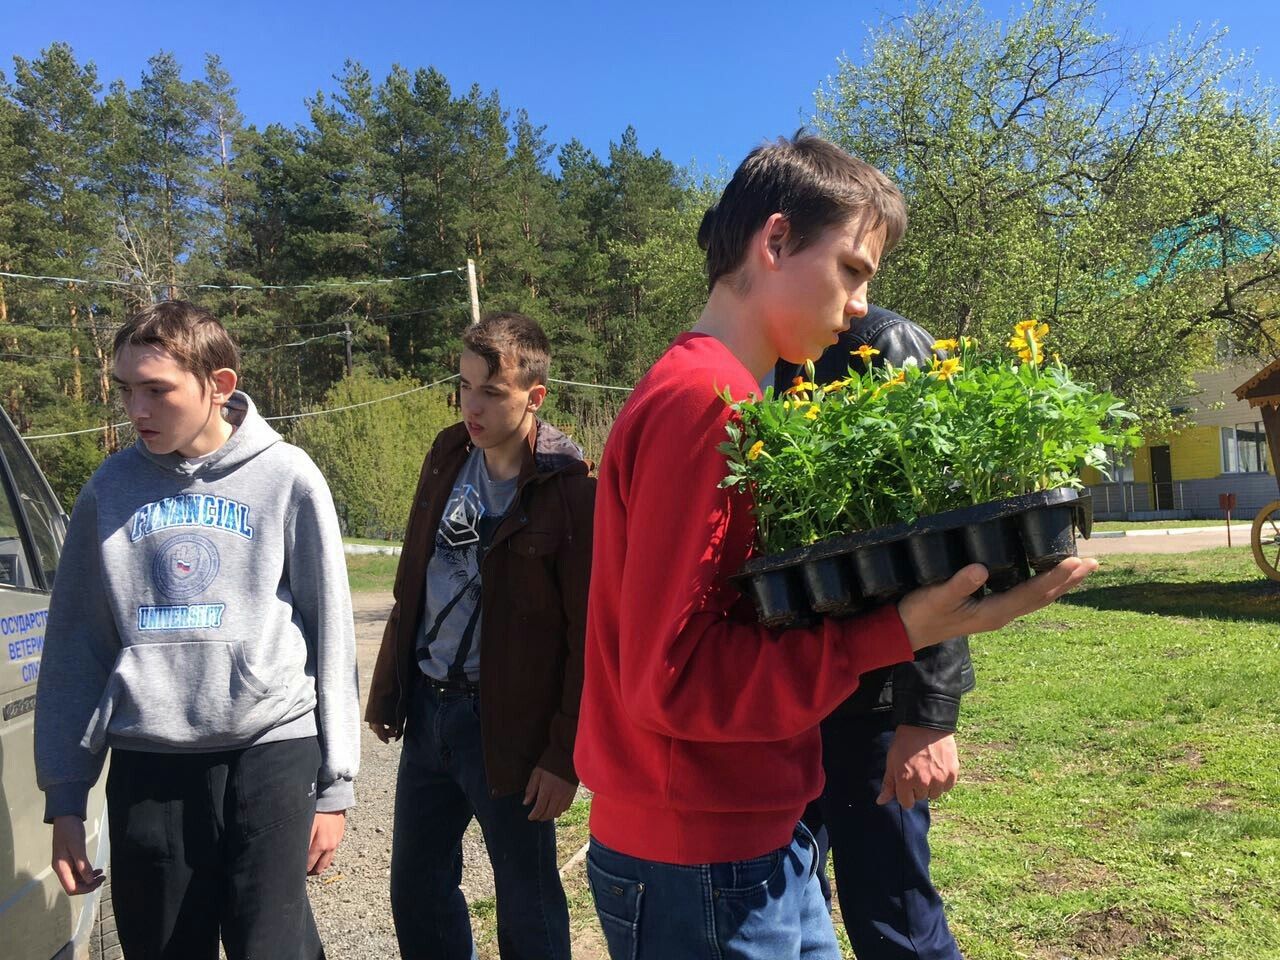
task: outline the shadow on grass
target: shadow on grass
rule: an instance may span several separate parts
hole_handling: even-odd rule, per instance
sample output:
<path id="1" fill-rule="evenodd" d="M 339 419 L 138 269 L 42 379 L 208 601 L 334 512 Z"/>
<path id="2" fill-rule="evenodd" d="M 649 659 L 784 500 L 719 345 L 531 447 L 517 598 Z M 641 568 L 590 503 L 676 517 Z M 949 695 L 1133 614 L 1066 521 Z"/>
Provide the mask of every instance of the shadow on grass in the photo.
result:
<path id="1" fill-rule="evenodd" d="M 1141 613 L 1202 619 L 1247 620 L 1280 623 L 1280 583 L 1260 579 L 1247 582 L 1204 581 L 1179 583 L 1155 582 L 1100 585 L 1075 592 L 1059 600 L 1061 604 L 1105 610 L 1123 610 Z"/>

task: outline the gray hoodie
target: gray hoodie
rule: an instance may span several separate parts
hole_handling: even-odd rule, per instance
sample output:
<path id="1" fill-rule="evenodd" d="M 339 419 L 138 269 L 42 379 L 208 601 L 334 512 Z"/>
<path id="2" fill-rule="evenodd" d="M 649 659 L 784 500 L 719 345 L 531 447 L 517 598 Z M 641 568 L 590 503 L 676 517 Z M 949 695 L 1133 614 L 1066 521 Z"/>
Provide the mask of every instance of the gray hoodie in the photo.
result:
<path id="1" fill-rule="evenodd" d="M 154 455 L 140 442 L 105 461 L 82 490 L 74 508 L 51 599 L 36 705 L 35 743 L 38 786 L 46 793 L 45 821 L 61 815 L 85 816 L 87 794 L 100 775 L 106 746 L 150 752 L 208 752 L 318 735 L 322 760 L 317 776 L 317 810 L 336 811 L 352 806 L 359 755 L 358 695 L 353 624 L 343 549 L 335 509 L 325 480 L 305 452 L 285 442 L 258 414 L 247 394 L 235 392 L 223 415 L 238 428 L 220 449 L 193 463 L 176 454 Z"/>

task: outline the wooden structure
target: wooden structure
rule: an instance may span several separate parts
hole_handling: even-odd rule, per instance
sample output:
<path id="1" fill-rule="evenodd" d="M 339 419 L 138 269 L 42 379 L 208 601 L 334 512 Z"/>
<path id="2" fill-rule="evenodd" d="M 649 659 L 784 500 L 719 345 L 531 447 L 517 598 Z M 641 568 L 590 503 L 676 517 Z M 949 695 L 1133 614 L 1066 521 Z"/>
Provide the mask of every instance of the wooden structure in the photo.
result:
<path id="1" fill-rule="evenodd" d="M 1277 473 L 1277 482 L 1280 487 L 1280 360 L 1275 360 L 1233 391 L 1237 398 L 1260 410 L 1268 443 L 1273 471 Z M 1251 532 L 1251 544 L 1255 560 L 1264 574 L 1273 580 L 1280 581 L 1280 498 L 1264 506 L 1254 519 Z"/>

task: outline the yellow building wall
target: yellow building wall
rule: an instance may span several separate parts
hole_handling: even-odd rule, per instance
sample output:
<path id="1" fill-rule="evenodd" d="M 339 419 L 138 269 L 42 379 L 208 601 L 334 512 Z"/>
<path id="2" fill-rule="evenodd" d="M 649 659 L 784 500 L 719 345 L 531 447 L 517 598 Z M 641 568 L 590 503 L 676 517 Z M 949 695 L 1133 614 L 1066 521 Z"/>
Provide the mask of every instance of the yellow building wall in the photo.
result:
<path id="1" fill-rule="evenodd" d="M 1135 482 L 1144 483 L 1151 483 L 1151 463 L 1149 447 L 1145 445 L 1134 453 L 1134 478 Z"/>
<path id="2" fill-rule="evenodd" d="M 1214 478 L 1222 474 L 1220 428 L 1213 426 L 1187 427 L 1171 438 L 1170 451 L 1172 479 L 1176 481 Z"/>

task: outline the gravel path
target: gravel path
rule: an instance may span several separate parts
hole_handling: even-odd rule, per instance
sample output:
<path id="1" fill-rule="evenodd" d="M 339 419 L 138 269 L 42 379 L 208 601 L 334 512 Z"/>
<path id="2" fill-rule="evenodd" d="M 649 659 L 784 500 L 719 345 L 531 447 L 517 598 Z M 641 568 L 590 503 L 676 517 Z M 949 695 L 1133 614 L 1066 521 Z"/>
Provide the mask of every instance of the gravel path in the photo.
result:
<path id="1" fill-rule="evenodd" d="M 363 726 L 361 768 L 356 783 L 358 805 L 348 815 L 345 837 L 332 866 L 324 876 L 308 880 L 311 902 L 329 960 L 398 956 L 389 903 L 389 878 L 392 822 L 399 743 L 382 744 Z M 353 593 L 362 710 L 392 598 L 390 592 Z M 494 895 L 492 873 L 477 824 L 473 823 L 464 839 L 464 891 L 471 902 Z"/>

